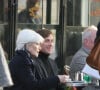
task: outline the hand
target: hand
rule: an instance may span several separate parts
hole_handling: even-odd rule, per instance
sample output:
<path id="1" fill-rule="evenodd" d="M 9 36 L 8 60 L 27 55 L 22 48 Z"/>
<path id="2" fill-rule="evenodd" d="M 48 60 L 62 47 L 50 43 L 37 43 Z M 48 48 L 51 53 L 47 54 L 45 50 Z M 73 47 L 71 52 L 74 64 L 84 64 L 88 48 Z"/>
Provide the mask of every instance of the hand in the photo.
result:
<path id="1" fill-rule="evenodd" d="M 70 80 L 69 75 L 58 75 L 58 77 L 60 81 L 60 83 L 66 83 L 67 81 L 71 81 L 71 78 Z"/>

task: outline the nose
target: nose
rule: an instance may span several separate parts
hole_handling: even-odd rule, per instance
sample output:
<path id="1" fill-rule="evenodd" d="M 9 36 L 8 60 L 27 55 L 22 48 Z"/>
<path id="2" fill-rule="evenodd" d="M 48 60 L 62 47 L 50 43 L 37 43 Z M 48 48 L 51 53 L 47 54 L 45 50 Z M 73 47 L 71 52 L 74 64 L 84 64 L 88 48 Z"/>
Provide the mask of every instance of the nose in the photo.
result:
<path id="1" fill-rule="evenodd" d="M 52 42 L 51 40 L 49 43 L 50 46 L 53 46 L 54 44 L 53 40 Z"/>

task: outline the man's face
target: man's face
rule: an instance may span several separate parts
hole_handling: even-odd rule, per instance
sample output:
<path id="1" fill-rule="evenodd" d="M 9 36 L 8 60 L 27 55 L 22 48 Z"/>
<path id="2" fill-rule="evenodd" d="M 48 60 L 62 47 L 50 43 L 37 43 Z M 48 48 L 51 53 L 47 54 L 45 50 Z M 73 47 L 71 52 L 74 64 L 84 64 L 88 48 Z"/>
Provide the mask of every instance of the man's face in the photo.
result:
<path id="1" fill-rule="evenodd" d="M 51 54 L 53 52 L 54 42 L 54 38 L 52 34 L 51 34 L 47 37 L 46 37 L 44 41 L 41 45 L 41 52 L 43 52 L 47 54 Z"/>
<path id="2" fill-rule="evenodd" d="M 84 40 L 84 46 L 90 50 L 92 49 L 94 45 L 94 41 L 96 37 L 96 31 L 95 30 L 91 32 L 91 36 L 89 36 L 85 39 Z"/>

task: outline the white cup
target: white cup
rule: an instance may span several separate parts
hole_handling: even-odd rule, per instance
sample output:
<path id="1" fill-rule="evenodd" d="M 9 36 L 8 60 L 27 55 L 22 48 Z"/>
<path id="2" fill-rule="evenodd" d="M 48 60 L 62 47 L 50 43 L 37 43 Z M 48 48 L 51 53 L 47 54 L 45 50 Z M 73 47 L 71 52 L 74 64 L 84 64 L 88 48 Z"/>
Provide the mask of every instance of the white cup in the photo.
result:
<path id="1" fill-rule="evenodd" d="M 79 71 L 75 73 L 75 81 L 83 81 L 83 76 L 85 75 L 81 72 Z"/>

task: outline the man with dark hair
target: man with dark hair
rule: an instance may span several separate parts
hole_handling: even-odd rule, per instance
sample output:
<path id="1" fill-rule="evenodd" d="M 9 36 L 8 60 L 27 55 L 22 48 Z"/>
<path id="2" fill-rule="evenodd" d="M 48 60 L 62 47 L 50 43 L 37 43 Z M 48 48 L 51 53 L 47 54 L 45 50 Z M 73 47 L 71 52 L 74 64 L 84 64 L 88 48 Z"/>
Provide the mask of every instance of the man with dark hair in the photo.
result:
<path id="1" fill-rule="evenodd" d="M 41 45 L 41 51 L 40 51 L 38 59 L 40 59 L 36 61 L 39 61 L 42 66 L 44 73 L 44 74 L 46 77 L 50 77 L 56 75 L 58 75 L 59 71 L 57 66 L 55 62 L 55 61 L 50 58 L 49 59 L 49 55 L 53 52 L 54 44 L 54 35 L 53 34 L 50 30 L 45 29 L 37 31 L 44 39 L 44 41 Z M 60 86 L 62 85 L 58 85 L 58 87 L 56 88 L 50 89 L 53 90 L 60 90 L 64 89 Z"/>

